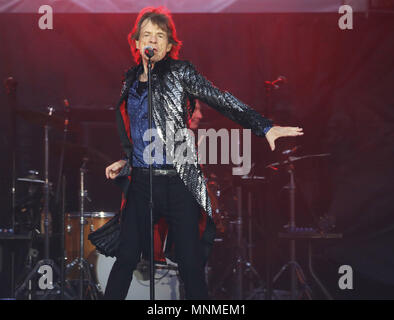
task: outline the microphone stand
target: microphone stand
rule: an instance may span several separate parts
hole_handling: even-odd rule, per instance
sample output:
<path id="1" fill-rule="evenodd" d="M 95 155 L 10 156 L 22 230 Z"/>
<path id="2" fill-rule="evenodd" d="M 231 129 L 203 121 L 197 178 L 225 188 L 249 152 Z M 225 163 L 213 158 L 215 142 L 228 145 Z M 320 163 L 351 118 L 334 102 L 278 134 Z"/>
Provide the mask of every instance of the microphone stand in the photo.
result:
<path id="1" fill-rule="evenodd" d="M 152 133 L 151 131 L 153 122 L 152 111 L 152 95 L 151 76 L 152 66 L 151 57 L 147 57 L 149 58 L 148 63 L 148 109 L 149 123 L 150 141 L 149 160 L 150 158 L 149 165 L 149 188 L 150 198 L 149 202 L 150 220 L 150 242 L 151 240 L 150 247 L 150 300 L 155 300 L 155 294 L 154 277 L 155 273 L 154 256 L 154 233 L 153 210 L 153 171 L 151 155 L 152 149 L 151 150 L 152 142 Z"/>

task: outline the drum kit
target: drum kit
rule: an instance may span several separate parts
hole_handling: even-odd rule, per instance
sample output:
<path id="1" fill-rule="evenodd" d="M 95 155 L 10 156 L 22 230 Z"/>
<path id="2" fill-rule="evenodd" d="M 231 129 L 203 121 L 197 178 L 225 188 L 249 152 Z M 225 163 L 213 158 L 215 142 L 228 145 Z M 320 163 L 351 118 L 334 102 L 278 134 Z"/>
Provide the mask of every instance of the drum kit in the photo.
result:
<path id="1" fill-rule="evenodd" d="M 44 237 L 45 256 L 36 265 L 15 291 L 17 297 L 40 297 L 32 291 L 31 282 L 40 266 L 47 264 L 58 270 L 57 293 L 64 299 L 100 299 L 103 295 L 109 274 L 115 259 L 100 254 L 88 240 L 88 235 L 102 226 L 116 214 L 102 211 L 86 212 L 84 202 L 88 195 L 85 185 L 85 176 L 89 159 L 94 159 L 104 165 L 110 161 L 104 154 L 92 148 L 67 142 L 65 136 L 62 144 L 56 144 L 52 146 L 61 156 L 61 167 L 63 162 L 64 150 L 73 154 L 73 159 L 80 158 L 81 165 L 80 169 L 79 212 L 64 212 L 65 195 L 63 189 L 63 211 L 61 215 L 61 233 L 56 235 L 61 237 L 61 250 L 63 254 L 60 261 L 60 269 L 49 257 L 49 237 L 56 238 L 53 228 L 55 217 L 49 210 L 59 208 L 49 204 L 54 197 L 53 184 L 48 180 L 49 154 L 48 136 L 49 128 L 57 128 L 64 127 L 65 135 L 69 129 L 67 118 L 63 120 L 53 115 L 53 109 L 49 109 L 47 113 L 28 110 L 17 110 L 18 115 L 33 123 L 44 126 L 45 132 L 45 178 L 41 179 L 37 171 L 31 170 L 28 176 L 15 179 L 21 184 L 27 185 L 27 195 L 17 208 L 19 226 L 25 230 L 34 230 Z M 217 246 L 231 248 L 232 255 L 231 262 L 227 259 L 226 266 L 219 266 L 221 276 L 217 277 L 218 263 L 209 261 L 206 267 L 206 277 L 211 296 L 220 296 L 227 289 L 227 298 L 244 299 L 257 287 L 265 286 L 263 279 L 259 274 L 253 264 L 252 235 L 252 222 L 251 192 L 247 197 L 247 219 L 243 219 L 244 211 L 242 204 L 242 186 L 249 184 L 267 184 L 267 179 L 263 176 L 243 176 L 239 186 L 235 187 L 232 181 L 221 181 L 216 174 L 211 173 L 206 180 L 213 207 L 213 217 L 217 231 L 215 242 Z M 182 281 L 180 281 L 177 265 L 156 266 L 156 299 L 182 299 L 183 295 Z M 147 264 L 141 263 L 135 272 L 127 299 L 149 299 L 149 280 L 146 276 Z M 284 161 L 270 164 L 266 167 L 275 169 L 306 158 L 327 156 L 329 154 L 317 154 L 300 156 L 289 155 Z M 230 282 L 235 284 L 229 291 L 225 284 Z M 249 285 L 248 294 L 244 292 L 246 287 L 245 280 Z M 78 130 L 78 126 L 74 125 L 71 130 Z M 44 294 L 39 298 L 49 298 Z M 62 176 L 62 167 L 58 176 Z M 245 229 L 244 220 L 248 223 Z"/>
<path id="2" fill-rule="evenodd" d="M 290 262 L 273 277 L 271 273 L 272 253 L 272 243 L 270 238 L 275 237 L 269 227 L 273 223 L 266 221 L 272 219 L 268 212 L 264 212 L 265 218 L 262 227 L 256 217 L 262 208 L 255 208 L 256 202 L 256 192 L 260 197 L 264 197 L 273 181 L 268 173 L 264 176 L 257 175 L 257 170 L 252 170 L 252 174 L 242 176 L 232 183 L 224 182 L 225 188 L 221 188 L 220 182 L 216 179 L 216 175 L 211 175 L 208 181 L 208 187 L 211 191 L 210 196 L 216 196 L 212 203 L 215 210 L 213 216 L 217 229 L 216 246 L 220 249 L 215 252 L 215 257 L 209 261 L 206 270 L 206 277 L 211 296 L 220 299 L 254 299 L 258 297 L 271 300 L 274 294 L 277 298 L 271 287 L 287 268 L 291 271 L 291 297 L 295 298 L 295 277 L 296 271 L 291 262 L 296 259 L 295 242 L 290 240 Z M 289 173 L 290 181 L 284 188 L 289 189 L 289 224 L 283 228 L 290 234 L 301 230 L 308 235 L 324 233 L 328 231 L 319 224 L 315 227 L 305 228 L 297 228 L 295 218 L 295 165 L 299 160 L 327 157 L 330 153 L 314 154 L 298 156 L 294 155 L 299 146 L 281 152 L 285 159 L 265 165 L 264 170 L 270 169 L 274 172 Z M 264 245 L 257 250 L 262 253 L 266 270 L 266 274 L 262 277 L 257 270 L 255 262 L 255 247 L 256 237 L 252 234 L 258 229 L 258 236 L 263 238 Z M 303 274 L 302 269 L 297 265 L 297 274 Z M 264 202 L 268 199 L 260 199 Z M 315 220 L 312 224 L 316 224 Z"/>
<path id="3" fill-rule="evenodd" d="M 12 179 L 19 184 L 18 189 L 23 190 L 24 194 L 18 202 L 13 199 L 13 219 L 18 225 L 17 232 L 30 232 L 44 238 L 44 254 L 42 259 L 32 266 L 33 247 L 30 243 L 27 275 L 15 290 L 15 297 L 25 299 L 47 299 L 50 291 L 55 295 L 55 299 L 100 299 L 105 291 L 106 284 L 114 259 L 100 254 L 88 240 L 88 235 L 102 226 L 115 216 L 115 212 L 99 211 L 85 211 L 85 200 L 89 197 L 84 183 L 88 164 L 92 160 L 97 161 L 104 165 L 109 162 L 108 157 L 93 148 L 67 142 L 68 131 L 80 132 L 81 128 L 79 124 L 70 122 L 67 111 L 64 118 L 54 115 L 54 109 L 50 107 L 47 112 L 14 108 L 16 115 L 31 123 L 44 127 L 45 171 L 43 179 L 36 170 L 31 170 L 26 177 Z M 268 183 L 266 177 L 254 175 L 240 177 L 237 187 L 233 181 L 225 181 L 212 172 L 207 177 L 207 184 L 213 207 L 213 217 L 217 231 L 215 242 L 218 246 L 229 248 L 230 255 L 223 257 L 223 264 L 210 260 L 206 267 L 206 277 L 211 296 L 218 297 L 242 299 L 250 296 L 257 287 L 267 286 L 255 268 L 253 261 L 252 230 L 253 224 L 252 191 L 247 194 L 246 201 L 242 200 L 243 195 L 242 188 L 247 184 L 260 185 Z M 184 295 L 182 282 L 179 277 L 177 264 L 157 265 L 155 278 L 156 298 L 165 300 L 182 299 Z M 73 153 L 73 160 L 78 159 L 80 165 L 79 211 L 66 212 L 65 205 L 66 182 L 63 173 L 64 152 Z M 134 279 L 126 299 L 149 299 L 149 265 L 142 260 L 134 274 Z M 63 132 L 63 141 L 50 146 L 60 155 L 58 180 L 55 185 L 49 181 L 49 129 L 56 129 Z M 34 279 L 43 265 L 51 266 L 57 277 L 53 284 L 56 290 L 41 290 L 34 286 Z M 287 167 L 302 159 L 327 156 L 328 154 L 293 156 L 294 150 L 289 150 L 286 160 L 269 164 L 267 168 Z M 49 249 L 50 238 L 60 243 L 61 256 L 59 264 L 50 258 Z M 293 215 L 290 228 L 295 228 Z M 228 283 L 236 284 L 228 290 Z M 244 209 L 243 202 L 247 202 L 247 210 Z M 66 112 L 69 103 L 65 100 Z M 243 291 L 248 287 L 247 294 Z"/>
<path id="4" fill-rule="evenodd" d="M 23 195 L 19 197 L 15 205 L 15 232 L 33 232 L 32 241 L 29 246 L 25 276 L 16 287 L 15 297 L 19 299 L 67 299 L 94 300 L 99 299 L 103 296 L 110 271 L 114 262 L 114 258 L 104 256 L 98 252 L 88 239 L 88 235 L 102 226 L 115 216 L 115 212 L 99 211 L 85 212 L 85 200 L 89 199 L 85 184 L 88 163 L 95 162 L 105 167 L 110 161 L 107 156 L 92 148 L 66 141 L 68 131 L 79 132 L 80 126 L 69 121 L 67 113 L 64 119 L 59 116 L 54 115 L 54 108 L 48 108 L 48 112 L 29 110 L 16 109 L 16 115 L 31 123 L 44 127 L 45 137 L 45 179 L 41 178 L 38 171 L 31 169 L 26 177 L 16 178 L 18 193 Z M 179 277 L 178 266 L 170 264 L 156 267 L 155 285 L 157 299 L 181 299 L 183 295 L 183 287 Z M 79 211 L 65 212 L 65 178 L 63 171 L 64 153 L 72 154 L 72 161 L 79 159 L 80 165 Z M 149 280 L 144 275 L 144 265 L 142 262 L 134 273 L 134 279 L 126 299 L 149 299 Z M 39 270 L 44 265 L 50 265 L 54 272 L 53 290 L 44 291 L 34 285 L 39 281 L 32 281 L 39 276 Z M 60 157 L 59 180 L 54 191 L 54 184 L 49 181 L 49 148 L 54 150 Z M 64 134 L 62 143 L 49 144 L 49 129 L 63 130 Z M 60 257 L 57 264 L 51 257 L 57 257 L 59 254 L 49 253 L 49 248 L 55 247 L 54 242 L 60 243 Z M 34 258 L 38 259 L 38 252 L 39 242 L 43 242 L 44 250 L 43 258 L 33 266 L 32 262 Z M 65 101 L 66 108 L 69 103 Z"/>

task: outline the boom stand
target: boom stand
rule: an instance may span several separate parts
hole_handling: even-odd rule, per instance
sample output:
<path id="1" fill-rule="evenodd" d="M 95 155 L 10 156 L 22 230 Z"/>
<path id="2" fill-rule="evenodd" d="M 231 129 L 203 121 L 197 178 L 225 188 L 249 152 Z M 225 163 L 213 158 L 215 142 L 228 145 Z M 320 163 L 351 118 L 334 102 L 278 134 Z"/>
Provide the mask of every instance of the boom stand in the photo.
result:
<path id="1" fill-rule="evenodd" d="M 291 299 L 294 300 L 297 298 L 297 276 L 299 281 L 303 285 L 303 289 L 310 300 L 312 291 L 308 285 L 307 285 L 305 276 L 303 271 L 301 267 L 296 260 L 296 253 L 295 240 L 291 238 L 290 243 L 290 259 L 280 270 L 275 276 L 272 282 L 273 285 L 283 273 L 286 269 L 290 267 L 290 281 Z M 287 170 L 290 177 L 290 181 L 288 186 L 289 190 L 290 211 L 289 230 L 291 232 L 296 230 L 295 213 L 295 195 L 296 187 L 294 178 L 294 174 L 295 168 L 289 155 L 288 160 Z"/>
<path id="2" fill-rule="evenodd" d="M 235 279 L 234 283 L 236 284 L 235 291 L 233 298 L 237 300 L 241 300 L 244 299 L 244 276 L 247 272 L 251 272 L 258 280 L 258 285 L 263 288 L 264 284 L 262 279 L 252 264 L 249 260 L 251 257 L 250 255 L 248 260 L 247 258 L 246 260 L 245 247 L 247 247 L 243 238 L 243 233 L 242 204 L 242 187 L 238 185 L 237 190 L 238 215 L 237 219 L 231 223 L 236 224 L 236 237 L 237 241 L 236 248 L 236 253 L 234 259 L 232 263 L 228 265 L 217 285 L 212 289 L 213 295 L 219 289 L 221 288 L 224 283 L 227 279 L 232 277 L 232 274 L 235 274 Z"/>
<path id="3" fill-rule="evenodd" d="M 45 279 L 48 281 L 39 282 L 43 288 L 39 288 L 46 291 L 43 297 L 44 300 L 49 293 L 60 293 L 60 290 L 52 291 L 52 289 L 59 289 L 59 285 L 57 283 L 53 286 L 53 273 L 47 270 L 55 271 L 58 277 L 60 276 L 60 271 L 52 259 L 49 259 L 49 221 L 48 217 L 49 213 L 49 123 L 54 111 L 54 108 L 48 106 L 48 118 L 47 122 L 44 126 L 45 138 L 44 136 L 45 154 L 45 170 L 44 193 L 44 230 L 45 234 L 44 241 L 44 259 L 37 262 L 35 266 L 20 286 L 15 290 L 15 297 L 21 294 L 26 288 L 30 280 L 32 280 L 38 273 L 43 275 L 41 279 Z M 43 276 L 48 275 L 48 278 Z M 50 273 L 52 277 L 49 276 Z"/>
<path id="4" fill-rule="evenodd" d="M 76 265 L 78 265 L 79 273 L 79 299 L 82 300 L 84 299 L 84 290 L 85 278 L 87 283 L 86 292 L 90 293 L 90 297 L 93 301 L 98 299 L 98 290 L 92 276 L 91 272 L 91 268 L 89 263 L 84 257 L 84 227 L 85 223 L 84 206 L 84 200 L 87 196 L 87 192 L 85 189 L 85 173 L 87 172 L 86 165 L 88 158 L 84 157 L 82 165 L 80 169 L 80 254 L 78 258 L 74 259 L 71 263 L 67 265 L 67 273 Z"/>

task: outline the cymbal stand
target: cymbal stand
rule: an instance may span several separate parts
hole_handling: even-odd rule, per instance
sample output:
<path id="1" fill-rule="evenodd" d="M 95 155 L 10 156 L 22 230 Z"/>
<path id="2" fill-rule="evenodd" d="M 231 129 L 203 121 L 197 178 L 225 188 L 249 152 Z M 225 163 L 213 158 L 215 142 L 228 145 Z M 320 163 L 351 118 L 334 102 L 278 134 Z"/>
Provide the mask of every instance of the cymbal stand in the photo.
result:
<path id="1" fill-rule="evenodd" d="M 15 291 L 15 297 L 18 297 L 28 286 L 29 281 L 36 277 L 39 270 L 42 266 L 49 266 L 57 275 L 59 278 L 60 274 L 59 269 L 53 260 L 49 258 L 49 127 L 50 129 L 49 123 L 54 111 L 54 107 L 48 107 L 48 119 L 44 127 L 44 134 L 45 156 L 45 170 L 44 193 L 44 230 L 45 234 L 44 241 L 44 259 L 37 262 L 35 266 L 27 276 L 23 282 Z M 50 291 L 56 288 L 55 294 L 60 293 L 58 283 L 53 284 L 53 279 L 48 279 L 48 282 L 46 286 L 44 298 L 48 295 Z"/>
<path id="2" fill-rule="evenodd" d="M 274 284 L 287 268 L 290 268 L 290 281 L 291 299 L 294 300 L 297 298 L 298 289 L 297 286 L 297 277 L 304 290 L 309 299 L 311 299 L 311 289 L 307 283 L 304 273 L 300 265 L 296 260 L 296 253 L 295 240 L 291 238 L 290 243 L 290 259 L 280 270 L 273 278 L 272 284 Z M 288 187 L 289 191 L 290 211 L 289 223 L 288 227 L 290 232 L 294 231 L 296 230 L 295 211 L 295 194 L 296 190 L 295 177 L 295 168 L 290 156 L 288 156 L 288 164 L 286 167 L 290 177 L 290 181 Z"/>
<path id="3" fill-rule="evenodd" d="M 55 202 L 56 206 L 59 207 L 60 197 L 60 193 L 62 189 L 62 180 L 64 164 L 65 144 L 66 144 L 68 133 L 68 127 L 70 122 L 69 117 L 70 111 L 70 107 L 69 103 L 67 99 L 65 99 L 64 101 L 65 111 L 66 109 L 65 117 L 63 135 L 62 143 L 61 152 L 59 163 L 59 171 L 58 176 L 56 193 Z"/>
<path id="4" fill-rule="evenodd" d="M 266 274 L 266 282 L 263 281 L 259 274 L 255 271 L 257 273 L 259 281 L 259 286 L 256 287 L 256 283 L 249 281 L 249 296 L 246 296 L 246 300 L 253 300 L 258 299 L 262 296 L 267 300 L 270 295 L 270 282 Z M 250 265 L 253 266 L 253 238 L 252 234 L 253 226 L 258 228 L 261 232 L 261 227 L 257 224 L 253 222 L 252 215 L 252 195 L 250 191 L 248 193 L 248 256 L 250 261 Z M 267 267 L 267 269 L 270 265 L 269 254 L 266 252 L 265 256 Z M 269 245 L 268 238 L 269 237 L 265 236 L 265 246 L 266 246 L 265 250 L 267 250 Z M 265 230 L 260 233 L 264 234 L 267 232 L 265 225 Z"/>
<path id="5" fill-rule="evenodd" d="M 227 268 L 224 272 L 221 278 L 212 290 L 213 295 L 215 295 L 215 292 L 221 288 L 226 280 L 231 277 L 235 273 L 235 282 L 236 284 L 234 297 L 233 298 L 237 300 L 242 300 L 244 297 L 244 278 L 245 274 L 250 272 L 257 278 L 259 287 L 265 287 L 262 279 L 252 264 L 249 260 L 251 257 L 250 255 L 248 260 L 245 257 L 245 247 L 251 244 L 246 244 L 243 238 L 243 234 L 242 230 L 243 226 L 242 211 L 242 187 L 238 185 L 237 189 L 238 215 L 237 220 L 233 222 L 236 226 L 236 237 L 237 241 L 236 248 L 236 253 L 233 262 L 229 264 Z"/>
<path id="6" fill-rule="evenodd" d="M 11 226 L 12 232 L 15 232 L 16 194 L 16 145 L 17 141 L 16 136 L 16 115 L 15 110 L 17 106 L 16 99 L 16 89 L 18 84 L 16 80 L 12 77 L 8 77 L 4 82 L 4 83 L 8 97 L 8 104 L 10 108 L 11 118 L 11 141 L 12 145 L 11 154 L 12 152 L 11 159 L 12 172 L 11 191 Z M 11 261 L 11 289 L 12 295 L 14 295 L 15 283 L 15 277 L 14 273 L 15 269 L 14 262 L 14 253 L 13 251 Z"/>
<path id="7" fill-rule="evenodd" d="M 4 82 L 4 83 L 8 97 L 8 104 L 10 108 L 11 118 L 11 139 L 12 147 L 11 151 L 12 155 L 11 156 L 12 176 L 11 195 L 12 207 L 11 224 L 12 232 L 15 232 L 15 225 L 16 191 L 16 148 L 17 144 L 16 123 L 16 112 L 15 112 L 17 105 L 16 95 L 16 91 L 18 83 L 13 77 L 8 77 Z M 14 286 L 14 282 L 12 280 L 12 287 Z M 14 268 L 14 266 L 11 267 Z"/>
<path id="8" fill-rule="evenodd" d="M 77 264 L 79 271 L 78 290 L 79 288 L 79 299 L 82 300 L 84 299 L 84 290 L 85 278 L 87 283 L 86 292 L 90 292 L 90 296 L 92 300 L 97 300 L 99 293 L 98 289 L 91 272 L 91 267 L 88 261 L 84 257 L 84 227 L 85 223 L 84 210 L 84 202 L 85 198 L 89 199 L 87 195 L 87 191 L 85 188 L 85 174 L 87 171 L 86 165 L 88 158 L 84 157 L 82 165 L 80 169 L 80 254 L 78 258 L 76 258 L 70 263 L 66 267 L 68 273 Z"/>
<path id="9" fill-rule="evenodd" d="M 63 175 L 62 184 L 62 202 L 61 217 L 61 221 L 60 226 L 62 231 L 61 232 L 61 255 L 61 266 L 60 264 L 61 272 L 60 280 L 61 288 L 60 292 L 61 296 L 61 300 L 63 300 L 65 295 L 65 242 L 64 229 L 65 221 L 64 221 L 66 205 L 66 177 L 67 176 Z"/>

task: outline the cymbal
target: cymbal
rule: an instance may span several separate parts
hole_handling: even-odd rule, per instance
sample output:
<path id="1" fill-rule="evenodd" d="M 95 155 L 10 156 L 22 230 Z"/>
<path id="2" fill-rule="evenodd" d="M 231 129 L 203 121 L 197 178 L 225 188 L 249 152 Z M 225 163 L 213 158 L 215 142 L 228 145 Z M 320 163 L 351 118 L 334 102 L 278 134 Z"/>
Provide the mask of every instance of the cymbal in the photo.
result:
<path id="1" fill-rule="evenodd" d="M 25 120 L 29 122 L 43 127 L 43 126 L 47 125 L 52 128 L 59 130 L 64 130 L 65 119 L 56 115 L 52 115 L 50 116 L 45 112 L 28 109 L 22 109 L 18 108 L 20 109 L 16 109 L 16 114 Z M 68 130 L 73 131 L 79 131 L 80 127 L 78 123 L 72 122 L 68 125 Z"/>
<path id="2" fill-rule="evenodd" d="M 24 183 L 38 184 L 39 186 L 40 184 L 44 185 L 45 183 L 45 181 L 40 179 L 39 178 L 38 176 L 30 175 L 27 176 L 22 178 L 19 178 L 15 179 L 19 182 Z M 53 187 L 53 183 L 49 181 L 48 182 L 49 186 Z"/>
<path id="3" fill-rule="evenodd" d="M 296 157 L 297 156 L 289 156 L 288 159 L 280 162 L 275 162 L 270 164 L 265 167 L 267 168 L 275 168 L 275 166 L 285 165 L 286 164 L 303 159 L 307 158 L 318 157 L 325 157 L 331 155 L 330 153 L 325 153 L 321 154 L 317 154 L 300 156 Z"/>
<path id="4" fill-rule="evenodd" d="M 27 178 L 17 178 L 17 181 L 26 182 L 33 183 L 44 184 L 45 182 L 45 181 L 37 179 Z"/>

